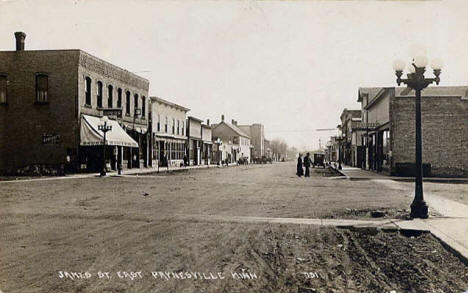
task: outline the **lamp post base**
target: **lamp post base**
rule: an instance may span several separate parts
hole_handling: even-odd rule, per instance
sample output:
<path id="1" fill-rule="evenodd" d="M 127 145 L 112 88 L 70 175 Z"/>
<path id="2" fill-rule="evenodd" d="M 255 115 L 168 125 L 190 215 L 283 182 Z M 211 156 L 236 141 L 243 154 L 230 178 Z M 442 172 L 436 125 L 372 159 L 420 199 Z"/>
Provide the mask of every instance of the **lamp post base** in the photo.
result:
<path id="1" fill-rule="evenodd" d="M 105 172 L 104 170 L 100 172 L 100 176 L 102 177 L 106 176 L 106 170 Z"/>
<path id="2" fill-rule="evenodd" d="M 411 205 L 411 211 L 410 216 L 412 219 L 415 218 L 420 218 L 424 219 L 428 218 L 428 207 L 425 201 L 421 201 L 417 202 L 413 202 Z"/>

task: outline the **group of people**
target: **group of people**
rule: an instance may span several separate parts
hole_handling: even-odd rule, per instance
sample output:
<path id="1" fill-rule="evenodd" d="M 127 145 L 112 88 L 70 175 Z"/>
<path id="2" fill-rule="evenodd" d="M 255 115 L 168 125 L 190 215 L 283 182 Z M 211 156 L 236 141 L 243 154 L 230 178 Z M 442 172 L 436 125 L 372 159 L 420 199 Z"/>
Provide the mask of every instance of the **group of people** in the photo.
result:
<path id="1" fill-rule="evenodd" d="M 310 177 L 310 168 L 312 164 L 312 161 L 308 152 L 304 158 L 302 158 L 302 154 L 299 154 L 297 162 L 297 171 L 296 175 L 299 177 L 305 176 L 306 177 Z M 305 169 L 305 173 L 304 175 L 304 171 L 303 166 Z"/>

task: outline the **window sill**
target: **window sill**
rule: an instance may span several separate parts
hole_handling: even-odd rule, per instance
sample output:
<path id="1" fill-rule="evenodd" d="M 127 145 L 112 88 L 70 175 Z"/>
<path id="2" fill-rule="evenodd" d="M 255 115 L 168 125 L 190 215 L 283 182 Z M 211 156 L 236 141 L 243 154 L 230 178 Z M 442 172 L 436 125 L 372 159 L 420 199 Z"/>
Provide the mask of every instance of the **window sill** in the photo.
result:
<path id="1" fill-rule="evenodd" d="M 88 104 L 84 104 L 84 107 L 87 108 L 92 108 L 92 106 Z"/>
<path id="2" fill-rule="evenodd" d="M 37 101 L 33 104 L 38 105 L 47 105 L 50 103 L 48 102 L 39 102 Z"/>

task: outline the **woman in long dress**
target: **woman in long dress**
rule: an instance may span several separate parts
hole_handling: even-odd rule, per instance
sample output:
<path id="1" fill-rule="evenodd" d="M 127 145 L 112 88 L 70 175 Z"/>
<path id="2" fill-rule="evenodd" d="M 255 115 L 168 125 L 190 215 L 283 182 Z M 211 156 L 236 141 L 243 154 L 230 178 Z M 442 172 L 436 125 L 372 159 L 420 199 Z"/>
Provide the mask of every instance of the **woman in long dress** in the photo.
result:
<path id="1" fill-rule="evenodd" d="M 303 175 L 303 165 L 302 156 L 303 155 L 299 154 L 297 162 L 297 173 L 296 173 L 298 177 L 302 177 Z"/>

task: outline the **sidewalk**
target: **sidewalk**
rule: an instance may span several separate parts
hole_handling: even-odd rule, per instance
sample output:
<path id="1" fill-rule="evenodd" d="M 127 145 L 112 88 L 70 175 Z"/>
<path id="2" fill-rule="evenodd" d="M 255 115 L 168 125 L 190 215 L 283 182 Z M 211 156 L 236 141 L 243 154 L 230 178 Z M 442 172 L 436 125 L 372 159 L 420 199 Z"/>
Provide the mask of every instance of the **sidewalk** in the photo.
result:
<path id="1" fill-rule="evenodd" d="M 443 217 L 431 217 L 427 219 L 419 219 L 395 221 L 393 223 L 401 229 L 425 231 L 429 231 L 462 260 L 468 266 L 468 206 L 440 196 L 426 193 L 425 200 L 430 208 L 438 212 Z M 392 180 L 396 185 L 397 181 L 414 181 L 414 178 L 408 177 L 396 177 L 383 175 L 373 172 L 347 166 L 343 166 L 342 170 L 336 170 L 351 180 L 387 180 L 389 185 Z M 425 178 L 424 181 L 435 182 L 445 182 L 456 181 L 460 183 L 468 182 L 467 178 Z"/>
<path id="2" fill-rule="evenodd" d="M 331 166 L 333 168 L 344 176 L 348 179 L 353 180 L 381 179 L 385 179 L 397 181 L 412 182 L 414 181 L 414 177 L 405 177 L 391 176 L 367 170 L 364 170 L 360 168 L 348 166 L 346 165 L 342 165 L 342 170 L 338 170 L 338 169 Z M 430 182 L 434 182 L 438 183 L 439 182 L 448 183 L 452 182 L 457 183 L 468 183 L 468 178 L 450 178 L 428 177 L 424 177 L 422 181 Z"/>
<path id="3" fill-rule="evenodd" d="M 130 169 L 126 169 L 122 170 L 121 175 L 119 175 L 117 171 L 113 170 L 112 171 L 108 171 L 106 176 L 111 176 L 131 175 L 146 174 L 157 173 L 174 172 L 195 169 L 218 168 L 226 168 L 226 165 L 221 166 L 210 164 L 212 165 L 202 165 L 182 167 L 160 167 L 158 172 L 158 167 L 136 168 Z M 58 176 L 42 177 L 25 179 L 21 179 L 1 180 L 0 183 L 24 182 L 37 181 L 62 180 L 70 179 L 85 178 L 100 177 L 100 173 L 76 173 L 63 176 Z M 231 163 L 228 167 L 237 166 L 237 163 Z"/>

